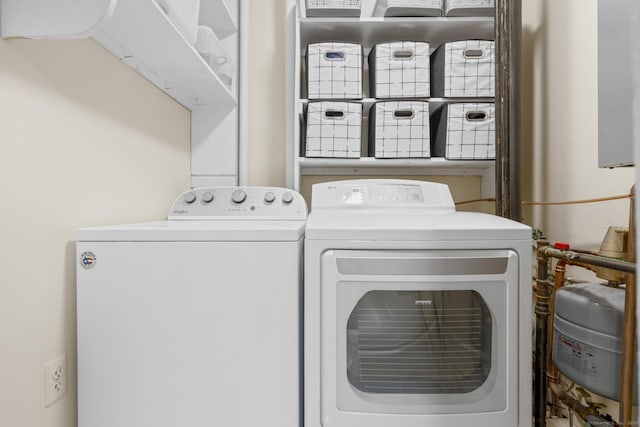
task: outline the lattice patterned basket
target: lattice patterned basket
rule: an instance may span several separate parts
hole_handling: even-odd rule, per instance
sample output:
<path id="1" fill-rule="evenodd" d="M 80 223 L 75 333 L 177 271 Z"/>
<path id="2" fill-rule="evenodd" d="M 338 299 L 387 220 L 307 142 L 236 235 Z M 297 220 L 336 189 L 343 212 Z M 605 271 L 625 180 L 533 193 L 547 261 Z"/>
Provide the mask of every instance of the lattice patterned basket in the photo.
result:
<path id="1" fill-rule="evenodd" d="M 359 17 L 361 13 L 361 0 L 306 0 L 306 17 Z"/>

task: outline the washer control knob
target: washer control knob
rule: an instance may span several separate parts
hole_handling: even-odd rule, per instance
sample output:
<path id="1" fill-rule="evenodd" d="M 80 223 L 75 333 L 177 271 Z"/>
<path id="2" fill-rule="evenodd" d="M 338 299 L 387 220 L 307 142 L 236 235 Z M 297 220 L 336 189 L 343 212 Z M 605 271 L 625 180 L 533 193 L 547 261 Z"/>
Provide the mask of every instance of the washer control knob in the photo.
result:
<path id="1" fill-rule="evenodd" d="M 293 202 L 294 198 L 292 193 L 288 192 L 286 193 L 284 193 L 282 197 L 282 201 L 286 204 L 289 204 Z"/>
<path id="2" fill-rule="evenodd" d="M 264 201 L 267 203 L 271 203 L 275 201 L 276 197 L 274 193 L 275 192 L 267 192 L 264 197 Z"/>
<path id="3" fill-rule="evenodd" d="M 234 203 L 238 203 L 238 204 L 243 202 L 246 200 L 247 196 L 246 192 L 242 190 L 236 190 L 232 193 L 231 198 Z"/>
<path id="4" fill-rule="evenodd" d="M 183 200 L 188 204 L 191 204 L 195 202 L 196 200 L 196 196 L 195 194 L 190 192 L 185 195 Z"/>
<path id="5" fill-rule="evenodd" d="M 209 192 L 207 192 L 203 194 L 202 199 L 204 203 L 209 203 L 213 201 L 214 200 L 214 196 L 213 193 Z"/>

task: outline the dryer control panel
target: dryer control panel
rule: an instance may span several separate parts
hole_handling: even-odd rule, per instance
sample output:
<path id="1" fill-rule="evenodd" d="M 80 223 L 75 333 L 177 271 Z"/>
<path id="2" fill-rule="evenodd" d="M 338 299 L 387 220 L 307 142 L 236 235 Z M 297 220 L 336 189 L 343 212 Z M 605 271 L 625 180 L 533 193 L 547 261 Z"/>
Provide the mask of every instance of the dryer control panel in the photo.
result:
<path id="1" fill-rule="evenodd" d="M 380 179 L 371 179 L 367 180 L 351 180 L 314 184 L 312 190 L 312 210 L 321 209 L 360 209 L 364 208 L 377 209 L 416 209 L 447 212 L 455 212 L 455 206 L 448 187 L 443 184 L 429 182 L 410 180 Z"/>
<path id="2" fill-rule="evenodd" d="M 181 194 L 174 202 L 168 216 L 168 220 L 182 220 L 239 219 L 304 220 L 307 216 L 307 206 L 303 197 L 298 193 L 290 189 L 274 187 L 248 187 L 215 187 L 197 188 Z"/>

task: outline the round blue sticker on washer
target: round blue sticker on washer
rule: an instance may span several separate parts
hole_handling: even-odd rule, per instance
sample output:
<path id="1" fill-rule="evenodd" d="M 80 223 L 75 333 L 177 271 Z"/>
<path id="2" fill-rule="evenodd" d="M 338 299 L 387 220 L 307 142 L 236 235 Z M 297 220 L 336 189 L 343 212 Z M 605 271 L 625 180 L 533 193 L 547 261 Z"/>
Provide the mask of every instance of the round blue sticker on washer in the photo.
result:
<path id="1" fill-rule="evenodd" d="M 80 258 L 80 262 L 83 268 L 88 269 L 89 269 L 93 268 L 97 261 L 97 257 L 94 253 L 89 251 L 86 251 L 81 254 Z"/>

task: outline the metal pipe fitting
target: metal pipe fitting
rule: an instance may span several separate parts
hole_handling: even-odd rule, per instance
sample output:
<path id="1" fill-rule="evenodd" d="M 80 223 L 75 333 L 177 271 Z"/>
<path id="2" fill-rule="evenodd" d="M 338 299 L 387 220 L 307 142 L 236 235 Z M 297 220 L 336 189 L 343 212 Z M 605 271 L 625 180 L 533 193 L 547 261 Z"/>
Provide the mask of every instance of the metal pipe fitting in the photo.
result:
<path id="1" fill-rule="evenodd" d="M 495 102 L 496 138 L 495 178 L 496 196 L 496 214 L 517 221 L 521 221 L 520 161 L 521 116 L 520 97 L 520 61 L 522 25 L 521 20 L 521 0 L 496 0 L 495 5 L 496 84 Z"/>
<path id="2" fill-rule="evenodd" d="M 538 241 L 537 263 L 537 272 L 535 302 L 536 327 L 535 337 L 536 341 L 534 357 L 534 423 L 535 427 L 546 427 L 547 383 L 547 360 L 548 356 L 547 352 L 548 320 L 550 312 L 549 305 L 549 291 L 550 285 L 547 279 L 549 257 L 545 254 L 544 249 L 548 247 L 548 241 L 542 239 Z"/>
<path id="3" fill-rule="evenodd" d="M 556 249 L 552 247 L 546 247 L 541 249 L 544 253 L 545 256 L 564 260 L 575 264 L 582 263 L 586 263 L 595 266 L 600 266 L 628 273 L 636 273 L 636 264 L 631 262 L 593 255 L 567 250 L 568 251 Z"/>
<path id="4" fill-rule="evenodd" d="M 594 408 L 584 405 L 579 401 L 561 389 L 558 384 L 550 384 L 550 388 L 553 394 L 571 411 L 577 414 L 582 420 L 587 421 L 588 425 L 595 426 L 617 427 L 619 425 L 613 421 L 603 417 Z"/>
<path id="5" fill-rule="evenodd" d="M 621 425 L 631 425 L 633 399 L 634 367 L 636 340 L 636 279 L 635 274 L 627 273 L 625 282 L 625 301 L 623 323 L 623 330 L 621 356 L 621 375 L 619 420 Z M 627 256 L 630 261 L 634 263 L 636 258 L 635 237 L 635 184 L 631 190 L 631 198 L 629 218 L 629 236 L 627 242 Z"/>

